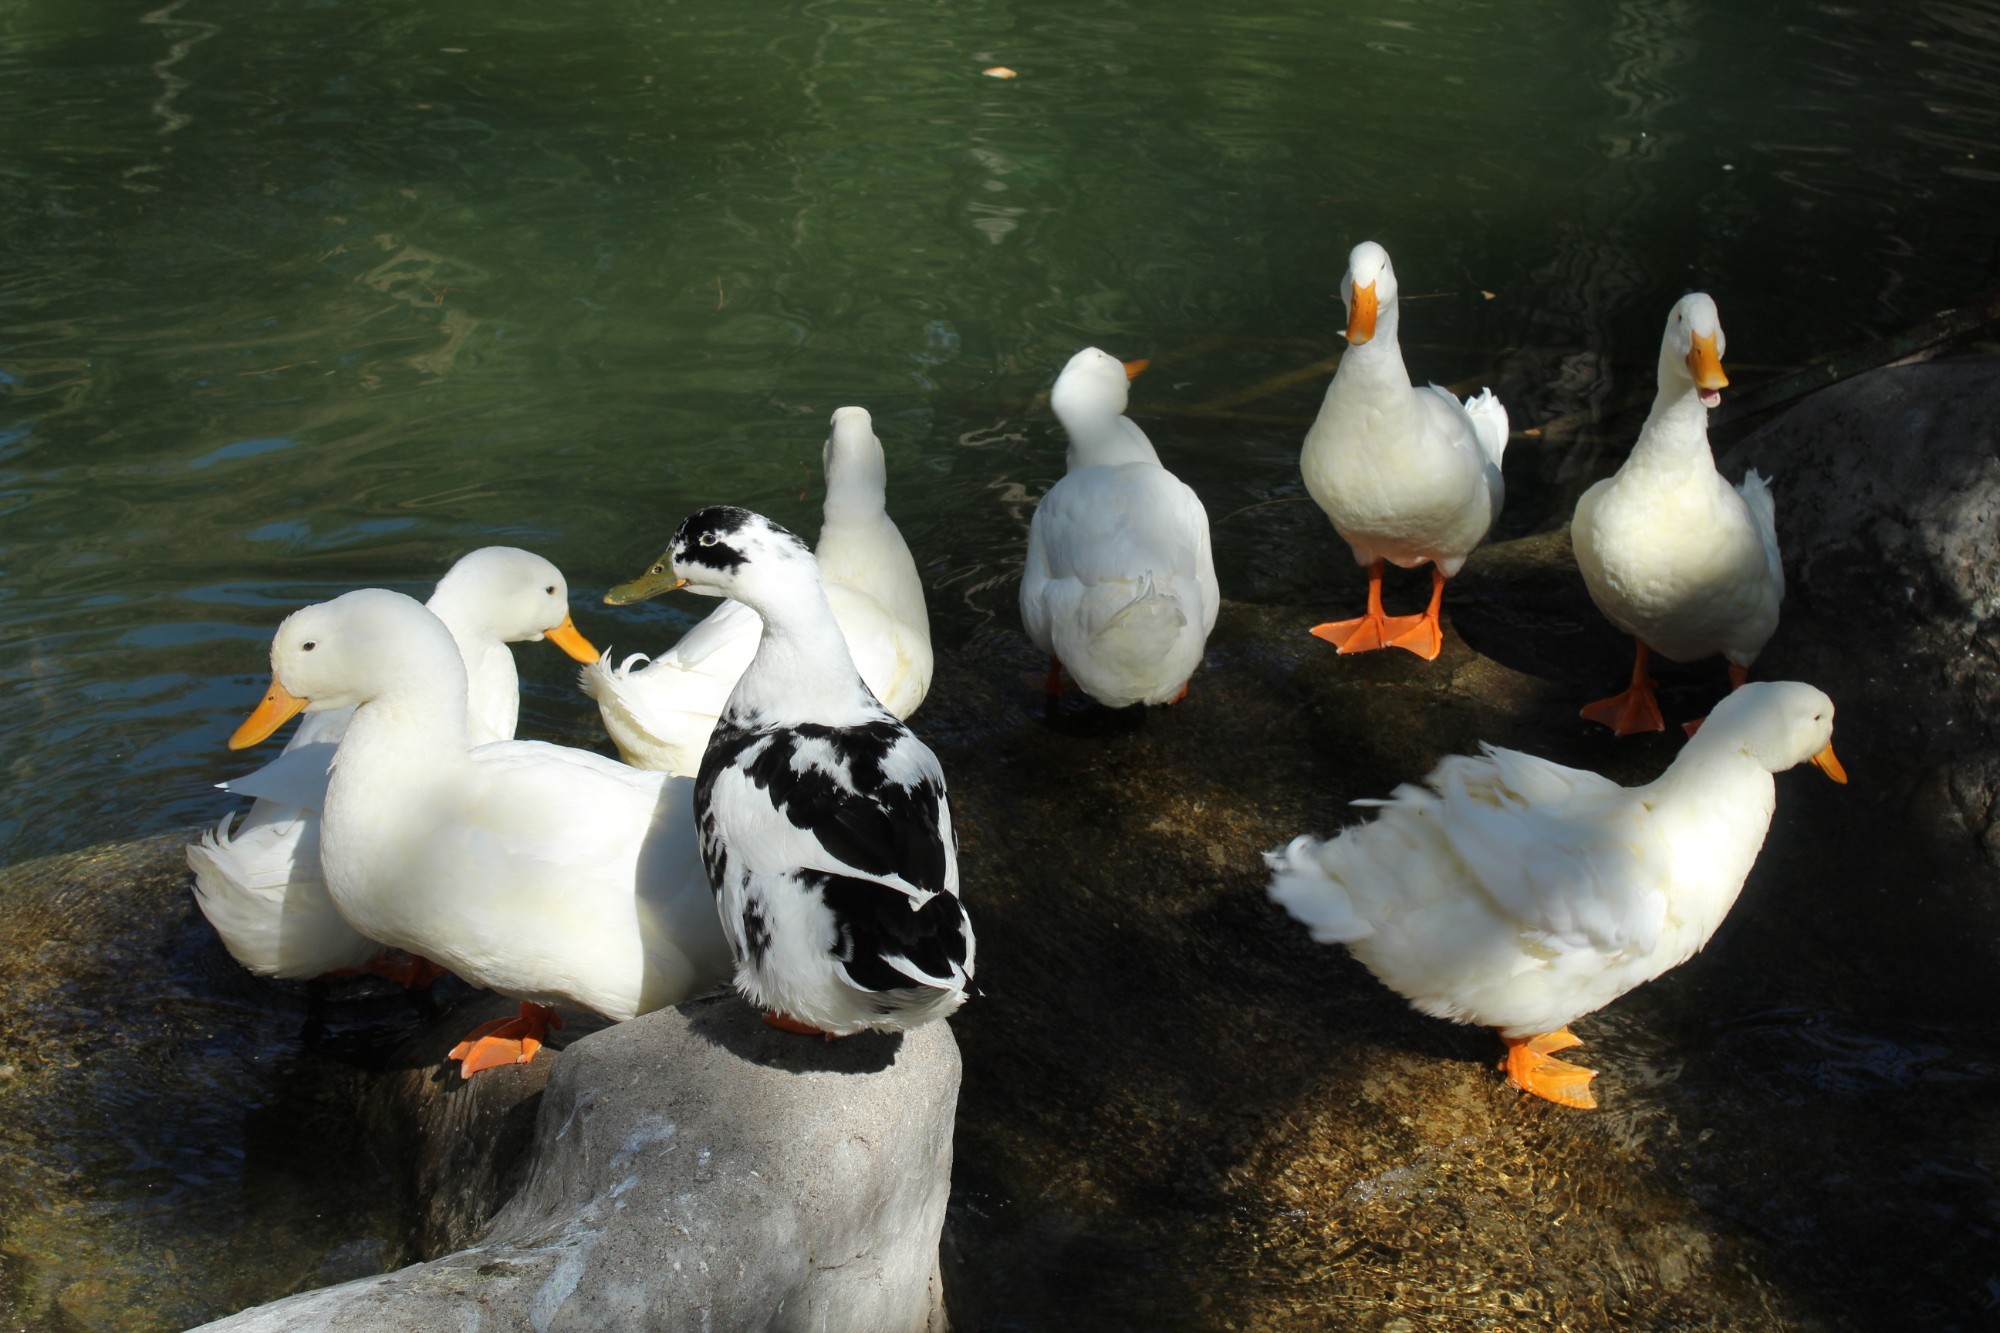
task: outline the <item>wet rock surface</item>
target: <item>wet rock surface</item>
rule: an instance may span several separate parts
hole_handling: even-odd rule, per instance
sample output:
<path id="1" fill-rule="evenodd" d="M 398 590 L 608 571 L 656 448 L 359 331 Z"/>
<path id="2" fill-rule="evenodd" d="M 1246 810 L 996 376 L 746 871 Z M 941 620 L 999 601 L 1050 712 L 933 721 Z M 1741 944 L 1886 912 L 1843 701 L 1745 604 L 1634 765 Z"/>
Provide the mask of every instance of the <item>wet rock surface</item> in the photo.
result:
<path id="1" fill-rule="evenodd" d="M 1575 1026 L 1605 1109 L 1577 1114 L 1508 1089 L 1491 1034 L 1418 1016 L 1338 949 L 1317 946 L 1265 896 L 1261 851 L 1362 816 L 1346 804 L 1421 775 L 1443 755 L 1488 739 L 1639 783 L 1672 760 L 1678 733 L 1616 741 L 1575 710 L 1623 684 L 1631 647 L 1592 610 L 1559 531 L 1485 547 L 1446 594 L 1447 650 L 1434 664 L 1397 652 L 1342 659 L 1303 630 L 1361 605 L 1361 576 L 1329 528 L 1298 524 L 1299 606 L 1228 605 L 1185 703 L 1114 714 L 1072 697 L 1051 709 L 1018 679 L 1045 667 L 1004 616 L 941 661 L 930 699 L 913 720 L 949 773 L 985 992 L 951 1022 L 965 1061 L 943 1282 L 957 1328 L 1363 1328 L 1973 1329 L 1990 1325 L 2000 1274 L 2000 1025 L 1989 1001 L 2000 942 L 1995 890 L 1991 620 L 1978 596 L 1996 583 L 1975 494 L 1997 446 L 1974 408 L 2000 401 L 1990 362 L 1881 371 L 1950 375 L 1925 385 L 1929 416 L 1876 385 L 1889 417 L 1805 415 L 1823 395 L 1723 455 L 1730 476 L 1751 462 L 1773 475 L 1792 584 L 1782 625 L 1754 674 L 1813 681 L 1836 699 L 1845 789 L 1804 768 L 1783 776 L 1770 840 L 1735 910 L 1703 954 Z M 101 913 L 64 934 L 0 890 L 0 928 L 30 965 L 10 961 L 7 998 L 64 997 L 75 1018 L 31 1029 L 49 1063 L 32 1104 L 0 1082 L 0 1133 L 54 1133 L 35 1110 L 117 1051 L 151 1051 L 148 1026 L 180 1004 L 232 1015 L 195 1072 L 232 1069 L 244 1101 L 289 1107 L 245 1050 L 306 1018 L 290 991 L 219 971 L 229 960 L 198 928 L 161 845 L 90 882 L 122 903 L 143 884 L 151 906 Z M 369 1039 L 315 1047 L 366 1072 L 324 1093 L 383 1144 L 414 1123 L 431 1143 L 420 1255 L 467 1244 L 521 1177 L 481 1140 L 521 1140 L 544 1068 L 560 1083 L 564 1064 L 615 1029 L 504 1077 L 485 1101 L 454 1101 L 435 1033 L 393 1058 L 403 1027 L 338 1020 Z M 1670 723 L 1702 715 L 1726 686 L 1719 662 L 1657 669 Z M 74 1235 L 59 1183 L 24 1204 L 0 1190 L 10 1258 L 21 1235 Z M 166 1246 L 153 1235 L 95 1252 L 94 1271 L 125 1281 Z M 185 1041 L 145 1068 L 156 1087 L 189 1075 Z M 107 1294 L 97 1326 L 166 1326 Z M 1846 479 L 1840 457 L 1896 464 L 1874 480 Z M 1957 449 L 1971 471 L 1924 470 L 1924 451 Z M 1390 610 L 1416 609 L 1422 579 L 1390 587 Z M 19 1063 L 20 1019 L 6 1018 L 0 1064 Z M 41 1304 L 19 1323 L 67 1328 Z M 1834 503 L 1881 499 L 1887 519 Z M 613 1147 L 585 1170 L 601 1190 Z M 1828 457 L 1829 419 L 1852 435 Z M 90 1177 L 102 1200 L 130 1181 Z M 240 1133 L 217 1111 L 203 1133 Z"/>

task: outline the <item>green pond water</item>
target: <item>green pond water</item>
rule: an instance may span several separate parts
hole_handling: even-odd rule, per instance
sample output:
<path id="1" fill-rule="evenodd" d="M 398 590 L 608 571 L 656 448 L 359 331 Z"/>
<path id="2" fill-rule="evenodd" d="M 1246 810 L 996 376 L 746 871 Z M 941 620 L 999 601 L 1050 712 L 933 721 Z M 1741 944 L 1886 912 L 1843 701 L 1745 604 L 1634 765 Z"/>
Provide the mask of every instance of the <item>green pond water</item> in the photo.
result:
<path id="1" fill-rule="evenodd" d="M 940 654 L 1014 618 L 1015 578 L 1032 501 L 1062 470 L 1062 440 L 1041 396 L 1065 359 L 1086 343 L 1155 364 L 1134 386 L 1133 413 L 1209 507 L 1225 597 L 1277 601 L 1347 558 L 1301 492 L 1295 454 L 1326 374 L 1285 377 L 1338 351 L 1340 271 L 1356 240 L 1382 240 L 1409 295 L 1402 338 L 1417 376 L 1500 390 L 1517 428 L 1601 415 L 1649 388 L 1662 319 L 1683 290 L 1715 294 L 1740 384 L 1903 328 L 1992 284 L 2000 155 L 2000 4 L 1938 0 L 1892 5 L 1645 0 L 863 4 L 605 0 L 600 4 L 0 0 L 0 850 L 6 863 L 213 820 L 232 804 L 209 784 L 247 765 L 221 744 L 261 692 L 269 630 L 289 609 L 361 585 L 424 591 L 457 554 L 496 541 L 536 548 L 566 569 L 583 632 L 622 651 L 660 648 L 707 607 L 669 601 L 612 613 L 597 596 L 652 557 L 686 511 L 725 500 L 816 530 L 819 448 L 833 407 L 866 405 L 890 454 L 890 504 L 924 571 Z M 1616 455 L 1586 435 L 1515 442 L 1503 537 L 1551 526 L 1584 473 Z M 176 1139 L 175 1204 L 139 1205 L 107 1185 L 98 1213 L 197 1207 L 241 1187 L 241 1145 L 191 1129 Z M 525 650 L 522 734 L 589 742 L 596 725 L 557 654 Z M 65 1315 L 91 1326 L 149 1326 L 112 1294 Z M 292 1059 L 283 1023 L 244 1019 L 242 1047 Z M 90 1150 L 144 1160 L 146 1132 Z M 195 1295 L 174 1319 L 233 1308 Z"/>

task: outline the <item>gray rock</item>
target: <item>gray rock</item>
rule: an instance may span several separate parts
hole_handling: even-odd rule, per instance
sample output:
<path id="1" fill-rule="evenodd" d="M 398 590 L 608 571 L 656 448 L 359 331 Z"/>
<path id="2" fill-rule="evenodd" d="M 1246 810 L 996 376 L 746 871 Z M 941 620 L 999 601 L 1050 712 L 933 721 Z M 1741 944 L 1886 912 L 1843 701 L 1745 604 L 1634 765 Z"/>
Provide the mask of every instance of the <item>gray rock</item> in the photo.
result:
<path id="1" fill-rule="evenodd" d="M 528 1176 L 474 1245 L 433 1261 L 256 1307 L 206 1327 L 239 1331 L 402 1328 L 930 1330 L 945 1327 L 938 1248 L 950 1178 L 960 1059 L 948 1025 L 938 1023 L 899 1037 L 870 1033 L 828 1043 L 775 1032 L 734 995 L 716 995 L 606 1029 L 574 1042 L 546 1067 Z M 496 1082 L 492 1102 L 503 1109 L 510 1092 Z"/>
<path id="2" fill-rule="evenodd" d="M 1861 594 L 1890 607 L 1918 609 L 1927 635 L 1952 641 L 1981 636 L 1991 648 L 2000 610 L 2000 357 L 1983 356 L 1876 370 L 1817 393 L 1724 453 L 1721 466 L 1732 476 L 1752 466 L 1776 476 L 1781 543 L 1798 588 L 1808 599 Z M 1854 588 L 1841 564 L 1849 559 L 1862 562 L 1870 576 Z"/>
<path id="3" fill-rule="evenodd" d="M 1767 656 L 1771 667 L 1830 684 L 1837 705 L 1866 696 L 1871 727 L 1897 739 L 1892 780 L 1915 795 L 1910 807 L 1933 842 L 1954 852 L 1966 847 L 1983 862 L 1982 873 L 1946 886 L 1951 909 L 1969 911 L 1968 927 L 1991 932 L 1992 869 L 2000 862 L 2000 642 L 2000 357 L 1982 356 L 1876 370 L 1820 392 L 1752 434 L 1722 457 L 1730 476 L 1753 466 L 1773 477 L 1780 537 L 1790 580 L 1779 634 Z"/>

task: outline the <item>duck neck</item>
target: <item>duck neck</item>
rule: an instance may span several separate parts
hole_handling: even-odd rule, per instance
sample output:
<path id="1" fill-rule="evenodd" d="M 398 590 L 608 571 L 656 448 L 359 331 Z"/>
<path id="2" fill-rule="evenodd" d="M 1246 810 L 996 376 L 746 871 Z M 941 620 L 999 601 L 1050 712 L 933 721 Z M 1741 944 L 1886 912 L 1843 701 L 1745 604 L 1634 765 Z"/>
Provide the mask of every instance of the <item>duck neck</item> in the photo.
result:
<path id="1" fill-rule="evenodd" d="M 399 685 L 357 705 L 334 761 L 328 801 L 333 802 L 337 788 L 350 797 L 363 789 L 372 797 L 390 797 L 413 776 L 432 777 L 445 765 L 463 761 L 469 748 L 466 685 L 462 671 L 439 670 L 426 675 L 411 673 Z"/>
<path id="2" fill-rule="evenodd" d="M 823 582 L 855 583 L 854 575 L 867 568 L 867 552 L 877 547 L 893 526 L 885 512 L 882 488 L 851 484 L 836 487 L 830 484 L 823 508 L 822 523 L 815 550 Z"/>
<path id="3" fill-rule="evenodd" d="M 1399 337 L 1399 304 L 1392 301 L 1379 308 L 1374 333 L 1367 342 L 1350 345 L 1343 353 L 1336 369 L 1335 384 L 1349 392 L 1379 394 L 1386 390 L 1392 391 L 1399 400 L 1412 385 L 1400 348 Z"/>
<path id="4" fill-rule="evenodd" d="M 763 627 L 756 655 L 729 698 L 726 714 L 746 726 L 779 725 L 806 719 L 837 723 L 867 706 L 870 699 L 818 579 L 793 579 L 736 595 L 760 615 Z"/>
<path id="5" fill-rule="evenodd" d="M 1118 413 L 1062 411 L 1059 407 L 1057 414 L 1067 437 L 1066 470 L 1072 472 L 1093 467 L 1117 466 L 1137 462 L 1159 464 L 1158 455 L 1143 431 L 1127 417 Z"/>
<path id="6" fill-rule="evenodd" d="M 1675 470 L 1704 466 L 1713 472 L 1713 460 L 1707 437 L 1708 408 L 1702 403 L 1696 384 L 1670 362 L 1671 354 L 1663 349 L 1655 401 L 1631 454 L 1631 463 L 1643 468 Z"/>
<path id="7" fill-rule="evenodd" d="M 519 683 L 514 656 L 474 595 L 457 593 L 455 583 L 443 582 L 425 604 L 447 628 L 457 649 L 468 680 L 467 715 L 473 719 L 472 745 L 512 737 L 518 719 Z"/>

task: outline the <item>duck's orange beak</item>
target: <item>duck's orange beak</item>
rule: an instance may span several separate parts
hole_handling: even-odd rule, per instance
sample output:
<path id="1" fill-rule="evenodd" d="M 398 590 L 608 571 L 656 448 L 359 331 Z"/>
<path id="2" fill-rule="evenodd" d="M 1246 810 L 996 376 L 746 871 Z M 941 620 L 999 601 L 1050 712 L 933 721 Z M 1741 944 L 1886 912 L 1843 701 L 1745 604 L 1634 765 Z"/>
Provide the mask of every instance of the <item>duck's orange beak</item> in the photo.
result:
<path id="1" fill-rule="evenodd" d="M 1128 378 L 1128 382 L 1134 379 L 1151 365 L 1150 359 L 1135 359 L 1121 363 Z"/>
<path id="2" fill-rule="evenodd" d="M 576 628 L 570 615 L 567 612 L 559 625 L 544 631 L 543 637 L 561 649 L 574 660 L 587 664 L 594 662 L 599 659 L 599 653 Z"/>
<path id="3" fill-rule="evenodd" d="M 1366 343 L 1374 336 L 1378 312 L 1378 304 L 1374 282 L 1364 286 L 1358 285 L 1354 286 L 1352 307 L 1345 335 L 1350 344 L 1357 345 Z"/>
<path id="4" fill-rule="evenodd" d="M 1846 784 L 1848 779 L 1844 768 L 1836 756 L 1830 742 L 1826 747 L 1812 757 L 1810 762 L 1837 783 Z"/>
<path id="5" fill-rule="evenodd" d="M 234 732 L 227 743 L 230 750 L 240 750 L 260 743 L 307 706 L 309 700 L 292 696 L 274 676 L 269 690 L 255 710 Z"/>
<path id="6" fill-rule="evenodd" d="M 1723 370 L 1714 335 L 1694 334 L 1686 360 L 1688 371 L 1698 388 L 1712 391 L 1727 387 L 1729 382 Z"/>

